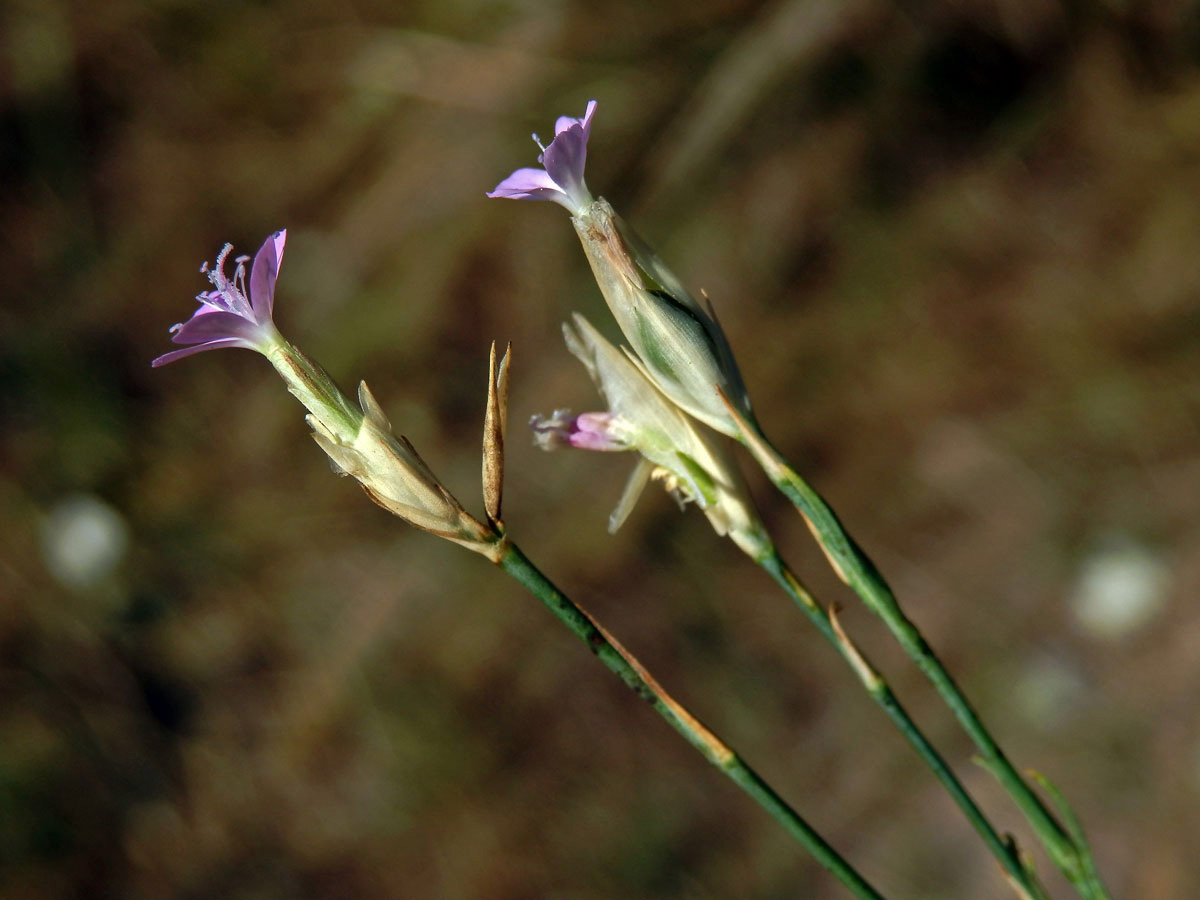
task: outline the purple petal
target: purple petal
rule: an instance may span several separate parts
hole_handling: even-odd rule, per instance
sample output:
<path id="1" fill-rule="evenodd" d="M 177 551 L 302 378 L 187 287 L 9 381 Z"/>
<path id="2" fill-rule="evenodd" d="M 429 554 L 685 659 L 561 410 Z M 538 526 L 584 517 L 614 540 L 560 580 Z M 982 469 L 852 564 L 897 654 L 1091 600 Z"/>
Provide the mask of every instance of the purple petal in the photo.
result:
<path id="1" fill-rule="evenodd" d="M 264 336 L 264 327 L 233 313 L 213 309 L 203 305 L 191 318 L 176 329 L 172 337 L 174 343 L 191 344 L 232 339 L 240 341 L 252 346 L 261 343 Z"/>
<path id="2" fill-rule="evenodd" d="M 575 416 L 567 409 L 559 409 L 549 417 L 536 415 L 531 418 L 530 425 L 535 435 L 535 440 L 542 449 L 549 450 L 564 446 L 595 451 L 624 451 L 632 448 L 620 436 L 622 429 L 619 419 L 610 412 L 585 413 Z"/>
<path id="3" fill-rule="evenodd" d="M 619 435 L 618 420 L 613 414 L 605 412 L 579 414 L 571 424 L 567 439 L 571 446 L 576 448 L 597 451 L 624 451 L 631 448 Z"/>
<path id="4" fill-rule="evenodd" d="M 261 324 L 271 320 L 273 305 L 273 296 L 286 240 L 286 228 L 276 232 L 267 239 L 257 253 L 252 264 L 250 276 L 250 295 L 252 306 L 256 318 Z"/>
<path id="5" fill-rule="evenodd" d="M 159 367 L 170 363 L 182 358 L 204 351 L 226 347 L 239 347 L 253 349 L 240 339 L 229 339 L 227 340 L 217 340 L 169 352 L 155 359 L 151 362 L 152 367 Z"/>
<path id="6" fill-rule="evenodd" d="M 499 183 L 493 191 L 487 193 L 488 198 L 536 199 L 556 201 L 555 195 L 564 194 L 546 170 L 534 168 L 520 168 Z"/>
<path id="7" fill-rule="evenodd" d="M 576 209 L 591 200 L 585 182 L 586 155 L 591 123 L 597 105 L 595 100 L 589 102 L 583 119 L 560 117 L 556 123 L 556 137 L 542 155 L 541 161 L 553 180 L 568 197 L 572 206 Z"/>
<path id="8" fill-rule="evenodd" d="M 543 164 L 552 181 L 559 187 L 561 193 L 573 198 L 580 197 L 585 193 L 584 171 L 586 162 L 587 138 L 582 126 L 577 124 L 558 135 L 543 154 Z"/>
<path id="9" fill-rule="evenodd" d="M 584 180 L 587 146 L 591 124 L 597 105 L 595 100 L 588 102 L 584 117 L 580 118 L 561 116 L 555 121 L 556 136 L 537 158 L 546 171 L 530 168 L 519 169 L 503 181 L 486 196 L 516 199 L 541 199 L 556 202 L 575 214 L 592 201 Z"/>
<path id="10" fill-rule="evenodd" d="M 598 101 L 590 100 L 587 105 L 584 117 L 580 118 L 561 116 L 556 120 L 555 130 L 556 136 L 575 124 L 583 126 L 585 142 L 590 134 L 590 126 Z"/>

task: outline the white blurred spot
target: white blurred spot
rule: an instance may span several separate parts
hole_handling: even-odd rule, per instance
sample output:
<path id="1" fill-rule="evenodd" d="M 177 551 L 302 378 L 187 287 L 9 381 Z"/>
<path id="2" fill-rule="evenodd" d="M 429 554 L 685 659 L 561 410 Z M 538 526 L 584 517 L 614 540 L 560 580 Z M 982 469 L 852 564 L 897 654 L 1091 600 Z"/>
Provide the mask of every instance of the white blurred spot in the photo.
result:
<path id="1" fill-rule="evenodd" d="M 1026 718 L 1047 731 L 1054 731 L 1067 723 L 1086 700 L 1087 685 L 1078 668 L 1066 659 L 1056 655 L 1040 655 L 1027 661 L 1020 671 L 1012 690 L 1013 701 Z"/>
<path id="2" fill-rule="evenodd" d="M 1107 640 L 1116 640 L 1126 636 L 1148 623 L 1165 605 L 1170 573 L 1164 563 L 1145 549 L 1132 543 L 1122 542 L 1099 550 L 1084 560 L 1071 599 L 1072 609 L 1078 622 L 1090 636 Z"/>
<path id="3" fill-rule="evenodd" d="M 52 508 L 43 524 L 41 536 L 42 550 L 46 565 L 51 574 L 66 587 L 80 589 L 91 587 L 111 574 L 124 557 L 129 541 L 127 525 L 118 512 L 92 495 L 73 495 L 60 501 Z"/>

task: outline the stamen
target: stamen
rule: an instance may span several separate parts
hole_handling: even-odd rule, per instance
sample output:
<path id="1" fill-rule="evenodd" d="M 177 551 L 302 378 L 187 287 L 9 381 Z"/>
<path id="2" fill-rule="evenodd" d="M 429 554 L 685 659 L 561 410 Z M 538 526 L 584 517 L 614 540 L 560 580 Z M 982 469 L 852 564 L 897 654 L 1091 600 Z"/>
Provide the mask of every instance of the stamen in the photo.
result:
<path id="1" fill-rule="evenodd" d="M 219 310 L 233 313 L 248 319 L 253 319 L 252 309 L 247 297 L 245 262 L 250 260 L 250 256 L 242 255 L 234 259 L 237 265 L 232 280 L 225 275 L 224 266 L 233 248 L 232 243 L 226 243 L 218 255 L 211 269 L 206 262 L 200 271 L 206 274 L 216 290 L 201 293 L 195 298 L 202 303 Z"/>
<path id="2" fill-rule="evenodd" d="M 246 256 L 237 257 L 237 266 L 233 280 L 233 287 L 235 292 L 239 295 L 239 299 L 247 296 L 245 262 L 250 258 Z"/>
<path id="3" fill-rule="evenodd" d="M 545 146 L 542 142 L 539 136 L 535 132 L 531 136 L 535 143 L 544 154 L 546 150 Z"/>
<path id="4" fill-rule="evenodd" d="M 218 270 L 222 270 L 226 259 L 233 248 L 232 243 L 226 242 L 217 257 L 215 267 Z"/>
<path id="5" fill-rule="evenodd" d="M 210 280 L 219 292 L 224 293 L 228 285 L 228 282 L 223 270 L 225 261 L 232 249 L 232 244 L 227 242 L 218 255 L 213 269 L 208 274 Z"/>
<path id="6" fill-rule="evenodd" d="M 684 511 L 687 503 L 695 500 L 697 495 L 685 485 L 677 475 L 660 466 L 651 471 L 650 478 L 654 480 L 661 481 L 666 491 L 676 503 L 680 511 Z"/>

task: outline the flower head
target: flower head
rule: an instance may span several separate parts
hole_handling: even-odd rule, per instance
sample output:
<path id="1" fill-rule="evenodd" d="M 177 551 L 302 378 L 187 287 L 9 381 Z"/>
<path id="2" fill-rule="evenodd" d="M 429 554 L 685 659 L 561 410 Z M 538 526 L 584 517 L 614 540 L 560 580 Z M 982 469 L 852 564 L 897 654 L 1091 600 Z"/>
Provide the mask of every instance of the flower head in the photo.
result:
<path id="1" fill-rule="evenodd" d="M 584 179 L 588 137 L 597 102 L 593 100 L 588 102 L 584 116 L 580 118 L 561 116 L 556 121 L 554 138 L 548 147 L 542 145 L 537 135 L 533 136 L 541 151 L 537 160 L 544 168 L 520 168 L 500 182 L 487 196 L 497 198 L 549 200 L 560 204 L 574 214 L 593 202 Z"/>
<path id="2" fill-rule="evenodd" d="M 211 269 L 207 263 L 201 269 L 213 284 L 213 289 L 196 295 L 201 305 L 187 322 L 175 324 L 171 329 L 173 343 L 191 345 L 153 359 L 152 366 L 160 366 L 199 352 L 224 347 L 240 347 L 264 353 L 281 340 L 272 320 L 273 295 L 286 240 L 286 230 L 280 230 L 269 237 L 258 251 L 249 270 L 249 290 L 247 284 L 246 256 L 236 257 L 233 278 L 226 276 L 224 266 L 233 246 L 226 243 Z"/>
<path id="3" fill-rule="evenodd" d="M 232 249 L 227 243 L 211 269 L 204 267 L 215 289 L 197 295 L 201 305 L 188 321 L 171 328 L 174 342 L 191 345 L 153 360 L 156 367 L 191 354 L 220 347 L 242 347 L 258 351 L 273 365 L 290 392 L 310 412 L 306 418 L 315 440 L 340 473 L 355 478 L 376 503 L 415 526 L 465 546 L 497 562 L 504 549 L 499 518 L 499 498 L 502 469 L 503 420 L 506 404 L 507 354 L 497 370 L 494 346 L 489 387 L 489 440 L 484 443 L 490 460 L 485 463 L 485 492 L 490 522 L 486 526 L 467 513 L 403 436 L 396 436 L 381 406 L 361 382 L 356 406 L 337 386 L 330 374 L 277 332 L 272 320 L 273 296 L 287 232 L 279 230 L 261 246 L 247 274 L 247 257 L 238 257 L 232 279 L 225 275 L 224 264 Z"/>
<path id="4" fill-rule="evenodd" d="M 661 393 L 630 354 L 614 347 L 581 315 L 563 329 L 568 348 L 584 364 L 608 404 L 607 412 L 573 415 L 562 409 L 549 418 L 537 417 L 531 422 L 538 442 L 545 450 L 561 446 L 598 450 L 635 450 L 643 456 L 610 520 L 610 530 L 615 531 L 625 519 L 647 481 L 660 480 L 681 505 L 694 501 L 704 512 L 719 535 L 727 534 L 756 559 L 771 546 L 737 467 L 717 440 Z"/>
<path id="5" fill-rule="evenodd" d="M 590 100 L 583 118 L 559 117 L 554 141 L 538 156 L 545 169 L 521 168 L 505 179 L 487 196 L 550 200 L 567 208 L 598 284 L 621 329 L 654 384 L 685 411 L 718 431 L 737 438 L 741 430 L 727 403 L 748 423 L 755 419 L 732 350 L 709 302 L 700 303 L 657 255 L 618 215 L 607 201 L 593 199 L 584 182 L 587 143 L 597 102 Z"/>

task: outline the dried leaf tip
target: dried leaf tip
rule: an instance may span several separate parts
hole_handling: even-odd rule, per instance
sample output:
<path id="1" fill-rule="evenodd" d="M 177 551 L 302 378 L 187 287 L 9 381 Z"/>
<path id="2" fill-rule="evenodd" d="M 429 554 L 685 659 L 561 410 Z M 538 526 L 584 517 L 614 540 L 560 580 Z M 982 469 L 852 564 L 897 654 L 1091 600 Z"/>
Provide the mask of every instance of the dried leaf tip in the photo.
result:
<path id="1" fill-rule="evenodd" d="M 485 510 L 489 523 L 498 530 L 502 530 L 501 515 L 501 505 L 503 488 L 504 446 L 506 427 L 509 367 L 511 352 L 511 342 L 507 345 L 503 357 L 497 362 L 496 342 L 491 345 L 489 365 L 488 397 L 485 417 L 483 443 L 482 480 Z"/>

